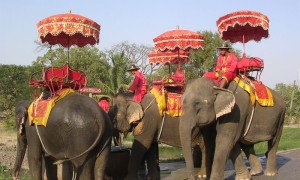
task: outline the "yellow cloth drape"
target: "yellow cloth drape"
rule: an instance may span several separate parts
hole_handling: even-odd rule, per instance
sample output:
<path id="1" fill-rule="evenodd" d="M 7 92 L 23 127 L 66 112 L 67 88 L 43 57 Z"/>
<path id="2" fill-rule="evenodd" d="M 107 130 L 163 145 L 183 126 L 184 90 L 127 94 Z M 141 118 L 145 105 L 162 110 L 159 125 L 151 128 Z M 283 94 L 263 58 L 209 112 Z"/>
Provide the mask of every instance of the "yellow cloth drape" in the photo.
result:
<path id="1" fill-rule="evenodd" d="M 257 93 L 253 92 L 252 87 L 248 84 L 243 81 L 243 80 L 238 77 L 237 76 L 234 80 L 238 85 L 239 86 L 249 93 L 250 97 L 250 99 L 253 106 L 256 100 L 257 100 L 260 105 L 262 106 L 266 106 L 271 107 L 269 106 L 274 106 L 274 103 L 272 94 L 268 88 L 266 87 L 265 86 L 268 96 L 268 98 L 259 98 L 257 95 Z"/>
<path id="2" fill-rule="evenodd" d="M 32 125 L 33 123 L 37 125 L 42 125 L 46 127 L 47 123 L 50 113 L 56 102 L 60 100 L 66 96 L 71 93 L 72 93 L 76 92 L 72 89 L 66 88 L 68 89 L 63 89 L 57 92 L 59 94 L 53 98 L 48 100 L 43 100 L 37 99 L 36 101 L 32 102 L 28 109 L 29 120 L 29 124 Z"/>

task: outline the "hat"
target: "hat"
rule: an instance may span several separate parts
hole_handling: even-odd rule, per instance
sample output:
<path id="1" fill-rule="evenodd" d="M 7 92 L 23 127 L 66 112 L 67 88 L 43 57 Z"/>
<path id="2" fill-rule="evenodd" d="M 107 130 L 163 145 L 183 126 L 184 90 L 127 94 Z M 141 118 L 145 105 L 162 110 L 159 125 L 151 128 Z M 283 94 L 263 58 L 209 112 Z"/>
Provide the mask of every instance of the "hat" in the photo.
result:
<path id="1" fill-rule="evenodd" d="M 231 49 L 231 48 L 228 43 L 223 43 L 221 47 L 217 47 L 217 49 Z"/>
<path id="2" fill-rule="evenodd" d="M 131 65 L 130 65 L 127 71 L 133 71 L 141 69 L 139 68 L 133 64 Z"/>

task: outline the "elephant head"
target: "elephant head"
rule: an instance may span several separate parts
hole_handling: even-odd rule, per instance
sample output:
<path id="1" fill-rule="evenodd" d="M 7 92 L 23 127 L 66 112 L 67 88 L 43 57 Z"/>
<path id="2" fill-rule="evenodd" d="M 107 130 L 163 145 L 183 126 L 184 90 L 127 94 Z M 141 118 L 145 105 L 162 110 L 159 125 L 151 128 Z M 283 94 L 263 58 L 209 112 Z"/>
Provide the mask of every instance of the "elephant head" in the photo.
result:
<path id="1" fill-rule="evenodd" d="M 119 94 L 112 98 L 112 105 L 108 113 L 110 117 L 113 122 L 115 128 L 119 130 L 120 132 L 125 133 L 131 131 L 132 125 L 136 123 L 142 119 L 144 115 L 144 113 L 142 109 L 142 106 L 137 102 L 132 100 L 125 95 L 127 94 Z"/>
<path id="2" fill-rule="evenodd" d="M 183 119 L 188 118 L 186 117 L 192 118 L 196 118 L 192 121 L 196 122 L 194 123 L 201 126 L 209 124 L 223 115 L 230 113 L 235 104 L 235 98 L 232 92 L 226 89 L 220 88 L 215 85 L 212 81 L 206 78 L 200 78 L 193 81 L 195 83 L 189 83 L 184 94 L 183 99 Z"/>

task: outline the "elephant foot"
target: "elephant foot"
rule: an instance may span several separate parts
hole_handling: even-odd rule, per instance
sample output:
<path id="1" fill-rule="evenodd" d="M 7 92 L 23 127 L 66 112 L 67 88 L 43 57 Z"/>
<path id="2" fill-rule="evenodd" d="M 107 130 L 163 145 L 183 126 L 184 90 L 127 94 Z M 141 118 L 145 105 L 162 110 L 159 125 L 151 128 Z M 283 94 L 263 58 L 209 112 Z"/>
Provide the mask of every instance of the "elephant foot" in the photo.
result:
<path id="1" fill-rule="evenodd" d="M 252 178 L 250 174 L 249 173 L 247 174 L 237 174 L 235 178 L 235 180 L 251 180 L 251 178 Z"/>
<path id="2" fill-rule="evenodd" d="M 273 165 L 267 165 L 266 169 L 264 173 L 266 176 L 275 176 L 278 172 L 277 171 L 276 164 L 275 166 Z"/>
<path id="3" fill-rule="evenodd" d="M 263 173 L 263 171 L 262 166 L 258 167 L 255 167 L 251 169 L 250 173 L 252 176 L 255 175 L 259 175 Z"/>
<path id="4" fill-rule="evenodd" d="M 265 171 L 264 175 L 269 176 L 276 176 L 277 172 L 278 171 L 272 171 L 268 170 L 270 171 Z"/>
<path id="5" fill-rule="evenodd" d="M 197 175 L 197 180 L 206 180 L 207 178 L 206 174 L 204 175 Z"/>
<path id="6" fill-rule="evenodd" d="M 197 177 L 198 178 L 196 179 L 203 180 L 207 179 L 207 175 L 205 170 L 200 170 L 202 171 L 198 172 Z"/>

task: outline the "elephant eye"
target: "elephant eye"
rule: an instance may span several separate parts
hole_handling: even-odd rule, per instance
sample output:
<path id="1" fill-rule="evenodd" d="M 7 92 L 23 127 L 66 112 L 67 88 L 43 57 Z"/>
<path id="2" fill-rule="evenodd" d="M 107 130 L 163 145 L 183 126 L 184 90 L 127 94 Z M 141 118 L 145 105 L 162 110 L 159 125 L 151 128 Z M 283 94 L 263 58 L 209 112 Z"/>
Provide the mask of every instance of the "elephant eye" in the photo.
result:
<path id="1" fill-rule="evenodd" d="M 200 102 L 199 101 L 195 101 L 194 104 L 195 108 L 196 107 L 200 106 Z"/>

